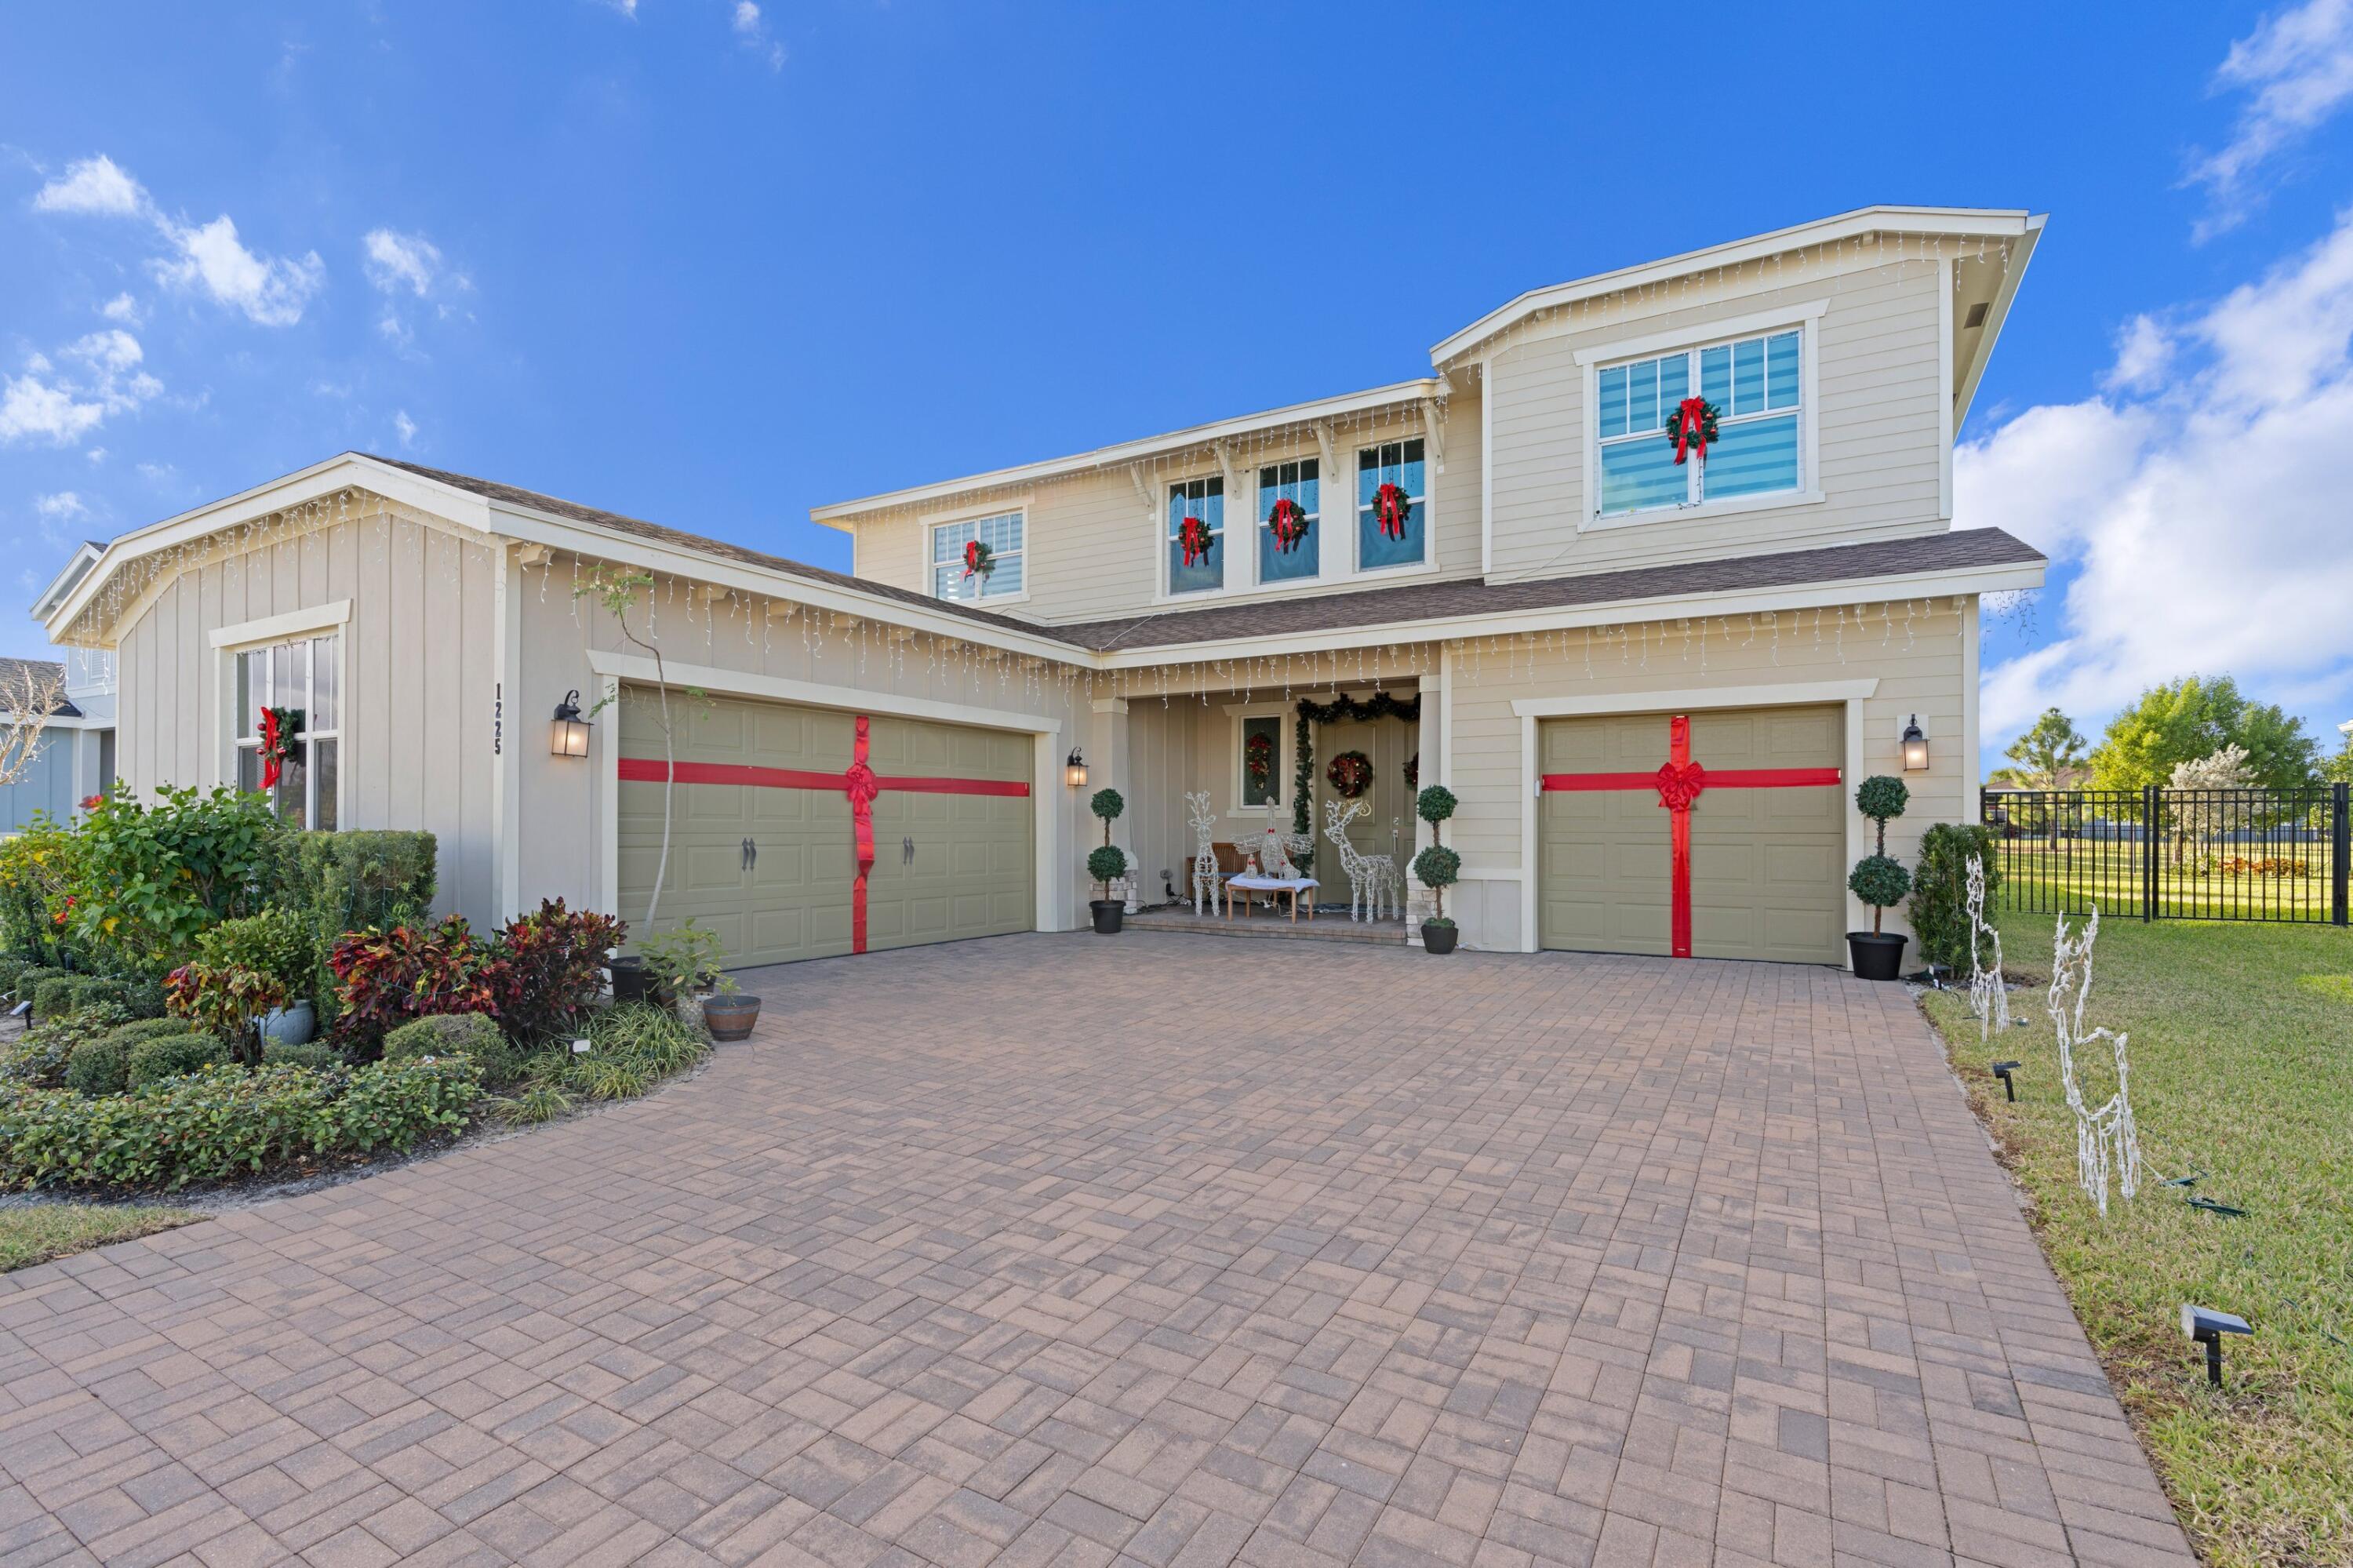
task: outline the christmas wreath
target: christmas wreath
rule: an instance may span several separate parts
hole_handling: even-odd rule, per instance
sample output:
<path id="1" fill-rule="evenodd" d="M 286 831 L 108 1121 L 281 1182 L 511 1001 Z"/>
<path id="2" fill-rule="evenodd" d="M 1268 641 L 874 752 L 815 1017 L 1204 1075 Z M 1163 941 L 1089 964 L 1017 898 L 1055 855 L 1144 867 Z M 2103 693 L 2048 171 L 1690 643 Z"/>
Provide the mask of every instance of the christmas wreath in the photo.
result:
<path id="1" fill-rule="evenodd" d="M 1309 525 L 1307 514 L 1297 501 L 1287 497 L 1278 499 L 1273 504 L 1268 520 L 1278 549 L 1286 554 L 1292 552 L 1305 538 Z"/>
<path id="2" fill-rule="evenodd" d="M 1206 561 L 1216 541 L 1201 518 L 1187 514 L 1180 523 L 1178 539 L 1183 554 L 1183 564 L 1188 567 Z"/>
<path id="3" fill-rule="evenodd" d="M 1274 757 L 1271 737 L 1262 734 L 1255 734 L 1245 744 L 1245 766 L 1251 789 L 1263 800 L 1270 789 Z"/>
<path id="4" fill-rule="evenodd" d="M 1326 768 L 1326 779 L 1335 792 L 1344 799 L 1354 800 L 1361 797 L 1373 780 L 1373 764 L 1362 751 L 1350 750 L 1335 756 Z"/>
<path id="5" fill-rule="evenodd" d="M 1718 439 L 1718 424 L 1720 409 L 1698 396 L 1682 399 L 1671 424 L 1669 438 L 1675 450 L 1675 463 L 1683 464 L 1690 449 L 1696 446 L 1704 459 L 1707 448 Z"/>
<path id="6" fill-rule="evenodd" d="M 1404 774 L 1409 791 L 1418 791 L 1419 755 L 1417 751 L 1405 764 Z"/>
<path id="7" fill-rule="evenodd" d="M 302 722 L 302 710 L 290 707 L 263 707 L 259 715 L 260 738 L 258 749 L 262 764 L 260 785 L 265 790 L 278 785 L 283 766 L 295 760 Z"/>
<path id="8" fill-rule="evenodd" d="M 967 541 L 964 553 L 964 577 L 967 579 L 978 577 L 985 581 L 993 570 L 994 561 L 993 552 L 988 546 L 977 539 Z"/>
<path id="9" fill-rule="evenodd" d="M 1374 509 L 1382 535 L 1398 539 L 1406 537 L 1410 504 L 1409 499 L 1402 488 L 1392 482 L 1384 482 L 1378 487 L 1374 499 Z"/>

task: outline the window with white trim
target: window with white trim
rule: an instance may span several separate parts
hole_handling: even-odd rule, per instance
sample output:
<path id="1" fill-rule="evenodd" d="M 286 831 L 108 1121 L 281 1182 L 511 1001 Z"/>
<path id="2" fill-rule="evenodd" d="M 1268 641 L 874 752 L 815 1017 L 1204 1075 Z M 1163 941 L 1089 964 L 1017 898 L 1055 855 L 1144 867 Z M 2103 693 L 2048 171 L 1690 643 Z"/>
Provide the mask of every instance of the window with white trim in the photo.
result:
<path id="1" fill-rule="evenodd" d="M 1259 580 L 1263 583 L 1315 578 L 1319 574 L 1320 530 L 1320 461 L 1314 457 L 1261 466 L 1259 471 L 1257 551 Z M 1286 502 L 1298 510 L 1289 529 L 1277 531 L 1277 510 Z"/>
<path id="2" fill-rule="evenodd" d="M 1280 714 L 1254 715 L 1242 715 L 1237 722 L 1239 779 L 1235 797 L 1242 809 L 1257 810 L 1283 800 L 1284 766 L 1284 719 Z"/>
<path id="3" fill-rule="evenodd" d="M 1421 564 L 1427 557 L 1424 441 L 1419 437 L 1360 449 L 1357 453 L 1356 564 L 1360 572 Z"/>
<path id="4" fill-rule="evenodd" d="M 1166 530 L 1167 588 L 1171 595 L 1214 590 L 1224 586 L 1223 515 L 1223 479 L 1221 475 L 1175 482 L 1169 486 Z M 1195 524 L 1188 537 L 1187 521 Z"/>
<path id="5" fill-rule="evenodd" d="M 1019 596 L 1026 587 L 1025 514 L 1017 511 L 933 525 L 931 556 L 934 595 L 942 599 L 974 600 Z M 985 570 L 976 567 L 971 547 L 976 544 L 987 552 Z"/>
<path id="6" fill-rule="evenodd" d="M 340 634 L 331 633 L 240 651 L 234 655 L 236 695 L 235 743 L 238 788 L 261 791 L 269 763 L 262 754 L 266 709 L 281 714 L 280 734 L 291 731 L 292 754 L 280 762 L 278 777 L 269 789 L 279 814 L 298 826 L 316 830 L 335 830 L 339 820 L 339 739 L 343 694 L 340 675 Z"/>
<path id="7" fill-rule="evenodd" d="M 1599 463 L 1597 514 L 1605 516 L 1801 489 L 1801 330 L 1795 327 L 1604 366 L 1595 380 Z M 1714 406 L 1718 415 L 1718 439 L 1695 461 L 1677 461 L 1675 431 L 1683 400 L 1694 396 Z"/>

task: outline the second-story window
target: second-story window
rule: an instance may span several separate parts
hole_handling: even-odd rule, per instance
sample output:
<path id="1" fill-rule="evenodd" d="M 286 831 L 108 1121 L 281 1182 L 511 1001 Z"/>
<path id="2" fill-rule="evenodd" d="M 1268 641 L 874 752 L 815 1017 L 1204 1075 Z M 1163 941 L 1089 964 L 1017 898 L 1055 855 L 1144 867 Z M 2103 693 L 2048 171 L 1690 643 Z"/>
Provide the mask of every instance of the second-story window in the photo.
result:
<path id="1" fill-rule="evenodd" d="M 1176 482 L 1169 489 L 1166 519 L 1167 585 L 1172 595 L 1221 588 L 1225 580 L 1222 476 Z"/>
<path id="2" fill-rule="evenodd" d="M 1261 583 L 1315 578 L 1319 574 L 1320 530 L 1320 460 L 1311 458 L 1262 466 L 1259 472 L 1258 578 Z"/>
<path id="3" fill-rule="evenodd" d="M 1598 373 L 1596 393 L 1600 474 L 1597 511 L 1604 516 L 1800 488 L 1800 331 L 1791 329 L 1607 366 Z M 1673 432 L 1682 401 L 1694 395 L 1715 407 L 1719 436 L 1702 460 L 1677 463 Z"/>
<path id="4" fill-rule="evenodd" d="M 1358 570 L 1373 570 L 1422 563 L 1427 558 L 1425 532 L 1424 443 L 1419 437 L 1360 449 L 1357 455 L 1356 555 Z"/>
<path id="5" fill-rule="evenodd" d="M 934 525 L 931 556 L 935 597 L 945 599 L 978 600 L 1021 595 L 1026 585 L 1025 519 L 1022 512 L 1014 512 Z"/>

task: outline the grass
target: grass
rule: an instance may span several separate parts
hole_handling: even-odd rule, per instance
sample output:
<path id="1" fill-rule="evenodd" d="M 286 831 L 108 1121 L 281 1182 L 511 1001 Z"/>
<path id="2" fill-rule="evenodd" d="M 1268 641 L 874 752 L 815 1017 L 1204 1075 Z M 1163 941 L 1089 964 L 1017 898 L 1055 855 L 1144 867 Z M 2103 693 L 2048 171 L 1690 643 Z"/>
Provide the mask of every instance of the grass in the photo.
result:
<path id="1" fill-rule="evenodd" d="M 2105 1222 L 2075 1181 L 2074 1125 L 2064 1101 L 2042 991 L 2013 993 L 2012 1012 L 2031 1023 L 1984 1045 L 1962 996 L 1936 992 L 1926 998 L 1976 1107 L 2029 1194 L 2042 1245 L 2144 1437 L 2185 1525 L 2217 1568 L 2353 1563 L 2353 933 L 2328 927 L 2116 920 L 2102 925 L 2087 1021 L 2129 1033 L 2132 1105 L 2150 1174 L 2135 1202 L 2112 1202 Z M 2227 1344 L 2225 1389 L 2207 1388 L 2200 1356 L 2179 1331 L 2179 1308 L 2189 1300 L 2247 1316 L 2257 1333 Z M 2009 913 L 2000 918 L 2007 959 L 2017 969 L 2049 975 L 2052 929 L 2049 918 Z M 2249 1211 L 2235 1220 L 2199 1212 L 2158 1181 L 2196 1171 L 2199 1193 Z M 2114 1090 L 2105 1046 L 2082 1069 L 2084 1098 L 2096 1106 Z M 1985 1064 L 2000 1055 L 2023 1059 L 2017 1105 L 2007 1104 Z"/>
<path id="2" fill-rule="evenodd" d="M 2177 861 L 2173 846 L 2162 846 L 2156 894 L 2164 915 L 2178 917 L 2248 917 L 2260 915 L 2294 919 L 2326 920 L 2331 891 L 2329 847 L 2324 842 L 2276 842 L 2186 848 Z M 1999 896 L 2004 909 L 2083 910 L 2094 900 L 2103 908 L 2137 915 L 2143 899 L 2144 852 L 2139 843 L 2063 838 L 2054 844 L 2045 839 L 2023 836 L 2005 842 L 2000 850 L 2004 885 Z"/>
<path id="3" fill-rule="evenodd" d="M 174 1227 L 201 1216 L 188 1211 L 165 1207 L 63 1203 L 40 1203 L 0 1208 L 0 1273 Z"/>

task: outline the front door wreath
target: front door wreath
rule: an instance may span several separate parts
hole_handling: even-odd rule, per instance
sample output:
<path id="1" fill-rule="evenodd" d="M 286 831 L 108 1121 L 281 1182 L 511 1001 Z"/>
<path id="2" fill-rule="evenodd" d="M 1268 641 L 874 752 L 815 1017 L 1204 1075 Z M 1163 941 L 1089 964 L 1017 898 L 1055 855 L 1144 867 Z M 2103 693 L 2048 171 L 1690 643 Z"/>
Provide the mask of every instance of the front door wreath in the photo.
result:
<path id="1" fill-rule="evenodd" d="M 1326 779 L 1335 792 L 1344 799 L 1354 800 L 1361 797 L 1373 779 L 1373 764 L 1362 751 L 1349 750 L 1335 756 L 1326 768 Z"/>

